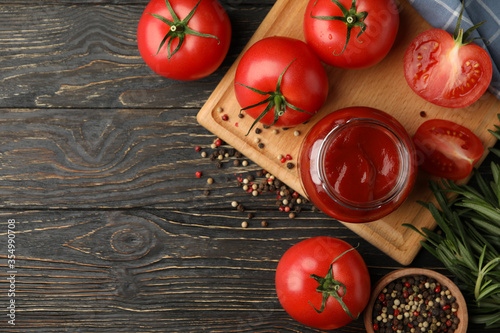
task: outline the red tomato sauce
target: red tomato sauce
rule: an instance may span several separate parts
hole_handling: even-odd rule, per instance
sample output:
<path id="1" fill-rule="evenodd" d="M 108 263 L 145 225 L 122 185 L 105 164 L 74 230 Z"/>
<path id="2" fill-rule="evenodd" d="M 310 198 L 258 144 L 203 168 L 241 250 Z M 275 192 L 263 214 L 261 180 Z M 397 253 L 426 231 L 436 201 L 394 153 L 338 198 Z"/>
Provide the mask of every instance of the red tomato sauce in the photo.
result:
<path id="1" fill-rule="evenodd" d="M 404 128 L 396 119 L 382 111 L 363 107 L 344 109 L 331 113 L 317 123 L 309 132 L 301 149 L 299 160 L 300 174 L 304 190 L 313 203 L 328 215 L 345 222 L 366 222 L 376 220 L 388 214 L 401 205 L 413 187 L 416 176 L 416 164 L 415 151 L 411 139 Z"/>

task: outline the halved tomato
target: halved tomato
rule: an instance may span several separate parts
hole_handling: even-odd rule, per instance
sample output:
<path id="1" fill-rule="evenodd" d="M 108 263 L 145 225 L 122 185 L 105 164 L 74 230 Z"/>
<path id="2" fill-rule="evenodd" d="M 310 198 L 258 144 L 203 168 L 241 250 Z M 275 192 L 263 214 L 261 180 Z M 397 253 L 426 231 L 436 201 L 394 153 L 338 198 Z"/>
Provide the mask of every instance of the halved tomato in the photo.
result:
<path id="1" fill-rule="evenodd" d="M 465 127 L 451 121 L 439 119 L 433 119 L 425 122 L 418 128 L 413 138 L 414 143 L 417 151 L 417 159 L 419 167 L 433 175 L 444 178 L 455 180 L 462 179 L 468 176 L 472 171 L 474 166 L 483 155 L 484 149 L 482 142 L 472 131 Z"/>

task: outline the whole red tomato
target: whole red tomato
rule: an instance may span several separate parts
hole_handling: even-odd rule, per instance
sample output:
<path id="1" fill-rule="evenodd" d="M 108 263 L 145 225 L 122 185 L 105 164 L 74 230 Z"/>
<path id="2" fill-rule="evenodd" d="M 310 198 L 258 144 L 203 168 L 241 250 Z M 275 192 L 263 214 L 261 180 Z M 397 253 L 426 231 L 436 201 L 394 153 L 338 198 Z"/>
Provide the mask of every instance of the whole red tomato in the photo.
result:
<path id="1" fill-rule="evenodd" d="M 395 40 L 399 26 L 399 13 L 396 5 L 393 0 L 309 0 L 304 16 L 303 27 L 306 41 L 316 52 L 323 62 L 336 67 L 351 69 L 357 69 L 370 67 L 378 63 L 387 55 Z"/>
<path id="2" fill-rule="evenodd" d="M 480 139 L 471 131 L 468 128 L 447 120 L 437 119 L 433 119 L 427 121 L 420 125 L 413 137 L 418 159 L 419 167 L 433 175 L 449 179 L 462 179 L 468 176 L 472 171 L 474 166 L 483 155 L 484 148 Z"/>
<path id="3" fill-rule="evenodd" d="M 328 93 L 328 79 L 325 69 L 313 51 L 306 43 L 292 38 L 275 36 L 262 39 L 251 46 L 245 53 L 238 64 L 235 76 L 235 92 L 237 100 L 245 112 L 256 120 L 254 124 L 258 121 L 266 125 L 273 125 L 281 127 L 291 127 L 303 123 L 312 117 L 321 107 L 325 103 Z"/>
<path id="4" fill-rule="evenodd" d="M 440 106 L 451 108 L 463 108 L 469 106 L 480 98 L 489 86 L 492 76 L 492 62 L 487 52 L 479 46 L 466 41 L 467 33 L 459 29 L 455 37 L 442 29 L 431 29 L 420 34 L 409 44 L 404 56 L 404 73 L 407 83 L 414 92 L 427 101 Z"/>
<path id="5" fill-rule="evenodd" d="M 370 297 L 371 287 L 369 272 L 366 265 L 358 251 L 345 241 L 331 237 L 321 236 L 307 239 L 296 244 L 286 251 L 280 260 L 276 272 L 275 282 L 277 294 L 281 304 L 288 314 L 302 324 L 325 330 L 334 329 L 348 324 L 362 312 L 368 303 Z"/>
<path id="6" fill-rule="evenodd" d="M 196 80 L 212 74 L 222 63 L 228 51 L 231 38 L 231 24 L 226 12 L 217 0 L 151 0 L 146 7 L 140 19 L 137 30 L 137 36 L 138 46 L 141 56 L 148 66 L 157 74 L 176 80 Z"/>

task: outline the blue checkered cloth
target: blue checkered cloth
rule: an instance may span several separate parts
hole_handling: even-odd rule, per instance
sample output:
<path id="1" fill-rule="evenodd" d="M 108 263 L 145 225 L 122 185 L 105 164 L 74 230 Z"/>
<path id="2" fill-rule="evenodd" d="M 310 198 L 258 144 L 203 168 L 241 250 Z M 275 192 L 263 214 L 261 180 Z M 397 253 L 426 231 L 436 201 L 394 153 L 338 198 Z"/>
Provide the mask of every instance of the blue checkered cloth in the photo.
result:
<path id="1" fill-rule="evenodd" d="M 491 57 L 493 64 L 493 75 L 489 91 L 500 99 L 500 0 L 465 0 L 465 5 L 461 25 L 464 31 L 474 25 L 483 21 L 487 21 L 477 29 L 477 33 L 470 36 L 484 38 L 484 40 L 475 40 L 474 42 L 487 50 Z M 426 21 L 434 27 L 445 30 L 452 34 L 455 30 L 456 22 L 462 8 L 462 0 L 409 0 L 410 4 L 415 8 Z"/>

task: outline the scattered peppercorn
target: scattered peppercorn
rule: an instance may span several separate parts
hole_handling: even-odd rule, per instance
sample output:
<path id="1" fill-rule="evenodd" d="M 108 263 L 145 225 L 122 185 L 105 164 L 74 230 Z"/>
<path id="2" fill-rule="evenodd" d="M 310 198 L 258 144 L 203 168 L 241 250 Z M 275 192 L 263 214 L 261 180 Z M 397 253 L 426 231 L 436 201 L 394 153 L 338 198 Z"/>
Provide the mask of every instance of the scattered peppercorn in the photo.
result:
<path id="1" fill-rule="evenodd" d="M 286 163 L 288 164 L 286 165 L 288 169 L 293 169 L 295 165 L 293 163 L 289 162 L 290 163 Z"/>
<path id="2" fill-rule="evenodd" d="M 295 218 L 296 214 L 300 213 L 302 209 L 300 205 L 308 202 L 303 198 L 301 198 L 297 192 L 289 188 L 282 182 L 265 170 L 258 170 L 253 174 L 249 173 L 246 177 L 238 177 L 237 186 L 240 187 L 249 194 L 253 196 L 257 196 L 266 193 L 277 194 L 277 205 L 279 210 L 287 213 L 289 218 Z M 194 147 L 195 151 L 200 152 L 202 157 L 209 157 L 210 160 L 215 162 L 218 168 L 223 168 L 224 162 L 231 158 L 233 159 L 232 164 L 236 167 L 249 165 L 248 161 L 243 159 L 243 154 L 232 147 L 222 146 L 227 144 L 219 138 L 215 138 L 212 142 L 210 146 L 214 151 L 208 152 L 198 145 Z M 230 204 L 240 212 L 245 212 L 245 207 L 239 203 L 234 201 Z M 284 163 L 292 159 L 291 154 L 280 154 L 279 158 Z M 212 184 L 216 181 L 212 178 L 207 178 L 207 183 Z M 195 176 L 202 178 L 202 171 L 198 171 Z M 206 190 L 202 193 L 206 196 L 210 195 L 210 190 Z M 248 213 L 247 219 L 252 219 L 254 214 Z M 255 133 L 261 133 L 261 129 L 257 128 Z M 264 147 L 263 143 L 260 147 Z"/>
<path id="3" fill-rule="evenodd" d="M 256 128 L 255 131 L 256 134 L 259 134 L 263 131 L 259 128 Z"/>
<path id="4" fill-rule="evenodd" d="M 227 121 L 229 118 L 227 114 L 223 114 L 225 115 L 222 115 L 221 119 L 224 121 Z"/>
<path id="5" fill-rule="evenodd" d="M 263 149 L 265 145 L 263 143 L 259 143 L 258 146 L 260 149 Z"/>

